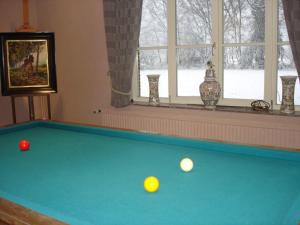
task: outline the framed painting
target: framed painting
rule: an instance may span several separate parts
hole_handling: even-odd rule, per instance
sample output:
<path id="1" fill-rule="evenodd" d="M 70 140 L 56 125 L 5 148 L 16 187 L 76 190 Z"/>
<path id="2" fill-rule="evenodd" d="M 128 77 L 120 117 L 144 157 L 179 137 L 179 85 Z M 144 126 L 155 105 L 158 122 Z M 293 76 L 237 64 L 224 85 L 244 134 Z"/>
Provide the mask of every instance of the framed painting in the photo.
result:
<path id="1" fill-rule="evenodd" d="M 43 93 L 50 93 L 57 92 L 57 90 L 55 60 L 55 48 L 54 33 L 0 33 L 1 48 L 0 55 L 1 62 L 0 65 L 2 95 L 6 96 L 13 95 L 21 95 Z"/>

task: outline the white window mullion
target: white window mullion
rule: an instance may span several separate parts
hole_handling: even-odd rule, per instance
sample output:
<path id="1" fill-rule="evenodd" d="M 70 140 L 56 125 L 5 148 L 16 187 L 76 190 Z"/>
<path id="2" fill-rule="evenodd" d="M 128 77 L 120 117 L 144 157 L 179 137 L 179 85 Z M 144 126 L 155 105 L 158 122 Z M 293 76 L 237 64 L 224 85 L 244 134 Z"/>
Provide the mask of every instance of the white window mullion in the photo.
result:
<path id="1" fill-rule="evenodd" d="M 215 65 L 215 69 L 217 77 L 218 82 L 220 83 L 221 87 L 223 87 L 223 46 L 222 48 L 223 42 L 223 1 L 217 0 L 213 0 L 212 3 L 212 12 L 213 14 L 212 19 L 213 35 L 212 33 L 213 38 L 213 42 L 215 43 L 214 55 L 212 60 Z M 223 91 L 221 91 L 221 95 L 220 100 L 221 102 L 223 98 Z"/>
<path id="2" fill-rule="evenodd" d="M 265 10 L 266 14 L 265 18 L 265 70 L 264 93 L 264 100 L 270 103 L 272 101 L 274 103 L 274 91 L 276 93 L 276 84 L 277 64 L 277 37 L 277 6 L 276 1 L 266 0 L 265 3 Z"/>
<path id="3" fill-rule="evenodd" d="M 138 51 L 137 49 L 136 54 L 135 61 L 133 70 L 132 85 L 132 94 L 131 98 L 135 101 L 137 101 L 139 94 L 140 91 L 139 90 L 140 87 L 139 82 L 139 78 L 138 61 Z"/>
<path id="4" fill-rule="evenodd" d="M 201 48 L 205 47 L 212 46 L 212 44 L 196 44 L 194 45 L 182 45 L 178 46 L 177 44 L 176 48 L 178 49 L 179 48 L 183 49 L 194 48 Z"/>
<path id="5" fill-rule="evenodd" d="M 250 43 L 226 43 L 224 44 L 223 42 L 223 47 L 235 47 L 242 46 L 240 47 L 247 46 L 251 46 L 255 47 L 260 46 L 265 46 L 265 43 L 261 42 L 252 42 Z"/>
<path id="6" fill-rule="evenodd" d="M 162 49 L 166 49 L 169 47 L 167 46 L 153 46 L 149 47 L 139 47 L 138 50 L 153 50 Z"/>
<path id="7" fill-rule="evenodd" d="M 168 5 L 168 64 L 169 84 L 169 101 L 170 103 L 175 101 L 177 94 L 177 86 L 176 65 L 176 0 L 168 0 L 167 7 Z"/>

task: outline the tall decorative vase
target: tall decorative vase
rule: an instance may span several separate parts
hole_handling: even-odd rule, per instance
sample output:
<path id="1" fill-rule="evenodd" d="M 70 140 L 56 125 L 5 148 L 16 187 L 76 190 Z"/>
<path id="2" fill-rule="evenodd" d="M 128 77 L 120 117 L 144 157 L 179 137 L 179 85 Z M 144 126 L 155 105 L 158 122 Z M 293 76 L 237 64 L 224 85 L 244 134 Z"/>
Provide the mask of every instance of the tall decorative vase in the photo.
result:
<path id="1" fill-rule="evenodd" d="M 160 103 L 159 96 L 159 92 L 158 87 L 159 79 L 160 75 L 147 75 L 149 84 L 149 104 L 153 106 L 158 106 Z"/>
<path id="2" fill-rule="evenodd" d="M 297 76 L 281 76 L 282 84 L 282 100 L 280 110 L 282 113 L 289 114 L 293 114 L 295 109 L 294 108 L 294 99 L 295 83 L 297 79 Z"/>
<path id="3" fill-rule="evenodd" d="M 218 81 L 216 81 L 216 77 L 214 67 L 214 66 L 210 60 L 207 64 L 207 67 L 205 75 L 205 79 L 203 83 L 201 83 L 199 89 L 201 98 L 204 104 L 204 107 L 208 109 L 215 109 L 221 94 L 221 89 L 220 85 Z"/>

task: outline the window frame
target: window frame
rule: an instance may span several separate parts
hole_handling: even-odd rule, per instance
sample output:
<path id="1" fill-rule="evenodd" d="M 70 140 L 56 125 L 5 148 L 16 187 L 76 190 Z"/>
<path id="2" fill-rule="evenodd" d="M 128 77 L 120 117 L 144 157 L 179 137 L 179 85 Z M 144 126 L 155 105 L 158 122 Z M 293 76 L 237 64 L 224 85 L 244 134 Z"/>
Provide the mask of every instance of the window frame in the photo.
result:
<path id="1" fill-rule="evenodd" d="M 265 38 L 264 42 L 238 43 L 224 43 L 223 40 L 224 35 L 223 26 L 223 1 L 217 0 L 212 0 L 212 43 L 206 44 L 184 45 L 177 45 L 176 40 L 176 0 L 167 0 L 167 7 L 168 41 L 168 46 L 162 46 L 140 47 L 137 50 L 137 55 L 134 69 L 132 86 L 133 94 L 132 96 L 134 101 L 148 102 L 148 97 L 141 97 L 139 87 L 138 51 L 142 50 L 167 49 L 168 64 L 169 98 L 160 97 L 160 101 L 163 103 L 186 104 L 203 104 L 200 96 L 177 96 L 177 70 L 176 53 L 177 49 L 206 47 L 216 45 L 212 59 L 215 65 L 216 74 L 222 88 L 222 93 L 218 103 L 218 105 L 229 106 L 250 106 L 250 103 L 255 99 L 231 99 L 223 97 L 224 84 L 223 79 L 224 75 L 223 71 L 223 61 L 224 47 L 247 46 L 264 46 L 265 51 L 264 96 L 264 100 L 273 104 L 273 109 L 277 110 L 280 109 L 280 104 L 277 104 L 277 76 L 278 70 L 277 47 L 280 45 L 289 45 L 289 41 L 278 42 L 277 38 L 278 28 L 278 1 L 270 0 L 265 0 Z M 299 112 L 300 106 L 295 105 L 295 110 Z"/>

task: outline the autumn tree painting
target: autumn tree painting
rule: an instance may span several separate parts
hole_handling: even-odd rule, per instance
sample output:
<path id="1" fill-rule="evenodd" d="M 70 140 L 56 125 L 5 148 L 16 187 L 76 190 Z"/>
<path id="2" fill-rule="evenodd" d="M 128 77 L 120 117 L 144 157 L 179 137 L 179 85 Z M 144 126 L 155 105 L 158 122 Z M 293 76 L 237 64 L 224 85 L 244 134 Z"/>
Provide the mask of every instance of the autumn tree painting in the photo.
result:
<path id="1" fill-rule="evenodd" d="M 38 86 L 47 86 L 49 83 L 48 60 L 47 45 L 47 41 L 43 40 L 10 40 L 6 42 L 7 46 L 8 66 L 9 81 L 9 85 L 12 87 Z"/>

